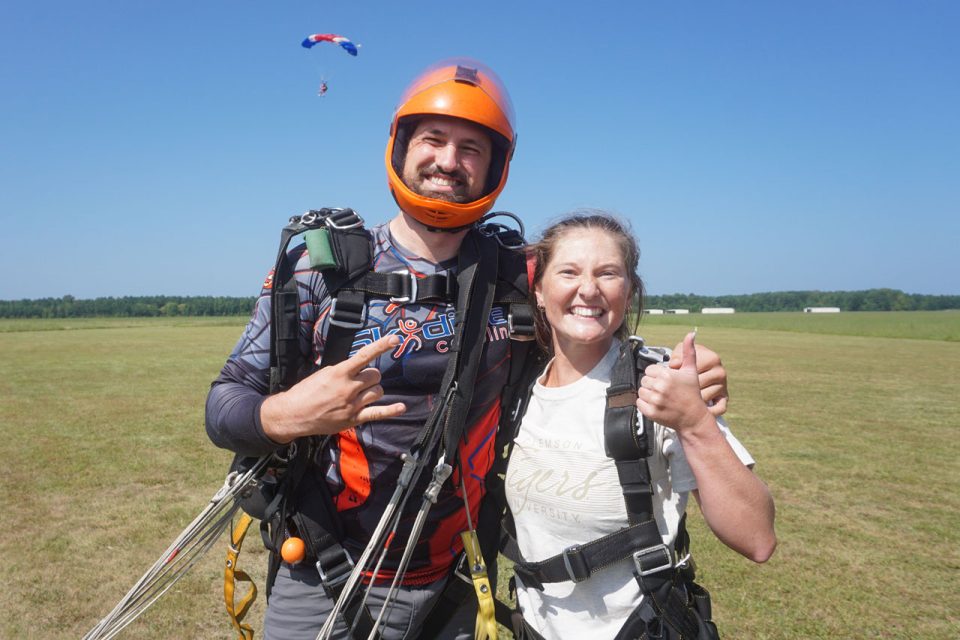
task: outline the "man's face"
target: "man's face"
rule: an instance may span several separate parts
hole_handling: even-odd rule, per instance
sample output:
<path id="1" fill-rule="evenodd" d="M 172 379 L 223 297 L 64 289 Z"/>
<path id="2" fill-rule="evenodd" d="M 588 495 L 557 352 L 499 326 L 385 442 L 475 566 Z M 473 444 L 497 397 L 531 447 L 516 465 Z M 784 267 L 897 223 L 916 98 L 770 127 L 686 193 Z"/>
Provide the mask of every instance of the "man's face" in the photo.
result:
<path id="1" fill-rule="evenodd" d="M 457 203 L 466 203 L 476 200 L 483 194 L 492 155 L 492 143 L 487 133 L 479 126 L 460 119 L 444 117 L 427 117 L 419 122 L 410 140 L 405 158 L 402 176 L 404 183 L 413 191 L 422 196 Z"/>

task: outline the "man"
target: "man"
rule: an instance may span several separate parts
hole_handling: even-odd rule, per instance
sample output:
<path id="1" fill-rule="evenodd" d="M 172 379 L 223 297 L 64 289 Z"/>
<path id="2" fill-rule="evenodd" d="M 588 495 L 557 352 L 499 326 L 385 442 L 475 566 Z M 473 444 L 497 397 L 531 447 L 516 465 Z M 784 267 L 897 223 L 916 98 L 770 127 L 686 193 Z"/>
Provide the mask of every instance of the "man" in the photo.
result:
<path id="1" fill-rule="evenodd" d="M 342 530 L 342 546 L 354 562 L 363 553 L 391 499 L 404 465 L 402 457 L 416 446 L 438 397 L 451 352 L 459 349 L 453 329 L 460 316 L 454 299 L 436 302 L 368 300 L 363 323 L 353 338 L 353 356 L 338 364 L 317 369 L 283 392 L 269 395 L 270 291 L 266 285 L 248 327 L 211 389 L 207 402 L 207 431 L 214 444 L 248 456 L 266 455 L 306 436 L 332 435 L 312 458 L 305 476 L 328 487 Z M 475 224 L 492 206 L 505 185 L 516 139 L 513 110 L 506 90 L 490 70 L 474 62 L 441 63 L 418 77 L 404 93 L 393 119 L 385 157 L 389 187 L 401 210 L 389 223 L 371 228 L 372 269 L 380 274 L 401 271 L 419 279 L 461 272 L 467 239 L 476 244 Z M 416 638 L 450 578 L 463 546 L 458 535 L 476 521 L 485 477 L 494 460 L 494 437 L 500 415 L 500 398 L 507 380 L 511 352 L 503 309 L 495 306 L 482 321 L 487 330 L 456 449 L 452 479 L 443 482 L 418 539 L 409 539 L 412 515 L 403 521 L 367 594 L 367 610 L 376 618 L 398 573 L 400 586 L 377 635 L 386 638 Z M 265 638 L 314 639 L 334 605 L 312 562 L 280 565 L 265 616 Z M 321 276 L 310 267 L 308 252 L 301 246 L 292 251 L 299 290 L 301 348 L 318 364 L 324 353 L 334 304 Z M 705 368 L 713 365 L 709 394 L 725 396 L 725 377 L 716 360 L 707 358 Z M 431 450 L 433 458 L 412 493 L 422 496 L 439 452 Z M 468 619 L 460 630 L 443 631 L 442 637 L 473 638 L 473 620 Z M 334 637 L 349 638 L 348 625 L 338 618 Z M 409 544 L 412 554 L 408 567 L 402 567 L 401 557 Z M 415 511 L 421 499 L 413 497 L 407 512 Z M 300 500 L 326 499 L 314 494 Z"/>

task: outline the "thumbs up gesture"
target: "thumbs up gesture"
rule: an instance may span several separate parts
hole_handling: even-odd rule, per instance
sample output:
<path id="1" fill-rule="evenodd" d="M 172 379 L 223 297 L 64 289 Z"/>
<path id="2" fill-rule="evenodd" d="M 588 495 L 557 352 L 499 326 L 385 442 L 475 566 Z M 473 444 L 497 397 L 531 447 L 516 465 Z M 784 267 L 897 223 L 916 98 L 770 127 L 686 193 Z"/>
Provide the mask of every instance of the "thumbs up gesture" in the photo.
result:
<path id="1" fill-rule="evenodd" d="M 658 364 L 647 366 L 638 393 L 637 408 L 647 417 L 678 432 L 695 428 L 706 418 L 712 423 L 713 419 L 701 394 L 697 365 L 697 355 L 695 347 L 695 332 L 689 332 L 683 342 L 681 366 L 677 369 Z"/>

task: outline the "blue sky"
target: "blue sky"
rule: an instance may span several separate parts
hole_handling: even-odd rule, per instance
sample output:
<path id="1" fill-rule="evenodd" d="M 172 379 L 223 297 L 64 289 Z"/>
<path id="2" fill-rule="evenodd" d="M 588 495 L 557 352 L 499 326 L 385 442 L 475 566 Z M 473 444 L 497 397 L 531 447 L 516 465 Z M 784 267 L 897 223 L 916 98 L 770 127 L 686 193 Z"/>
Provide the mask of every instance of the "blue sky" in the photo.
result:
<path id="1" fill-rule="evenodd" d="M 509 88 L 517 111 L 519 140 L 510 180 L 497 205 L 524 217 L 531 238 L 550 220 L 577 207 L 605 208 L 630 220 L 641 244 L 641 272 L 651 293 L 733 294 L 778 290 L 896 288 L 913 293 L 960 294 L 960 4 L 951 1 L 737 2 L 548 2 L 420 3 L 210 0 L 43 2 L 12 1 L 0 13 L 0 238 L 1 299 L 138 295 L 255 295 L 273 259 L 280 230 L 288 216 L 323 206 L 353 206 L 371 223 L 388 219 L 397 210 L 386 189 L 383 153 L 392 108 L 410 78 L 441 57 L 472 56 L 495 68 Z M 356 59 L 331 46 L 302 49 L 300 40 L 313 32 L 340 32 L 362 45 Z M 315 95 L 321 77 L 330 85 L 325 98 Z"/>

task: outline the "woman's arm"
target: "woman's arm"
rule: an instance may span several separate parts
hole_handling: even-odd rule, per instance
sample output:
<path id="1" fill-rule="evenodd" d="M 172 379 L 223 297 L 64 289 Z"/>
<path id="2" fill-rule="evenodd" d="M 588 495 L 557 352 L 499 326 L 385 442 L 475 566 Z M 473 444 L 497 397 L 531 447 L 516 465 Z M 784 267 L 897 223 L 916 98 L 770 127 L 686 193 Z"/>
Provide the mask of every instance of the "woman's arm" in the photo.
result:
<path id="1" fill-rule="evenodd" d="M 767 486 L 737 457 L 700 394 L 700 386 L 697 375 L 697 356 L 692 332 L 684 341 L 684 356 L 679 370 L 652 364 L 647 368 L 638 393 L 637 407 L 647 417 L 675 430 L 682 445 L 686 459 L 696 479 L 698 488 L 694 493 L 707 523 L 721 541 L 746 557 L 758 562 L 764 562 L 771 556 L 776 546 L 774 523 L 775 508 Z"/>

